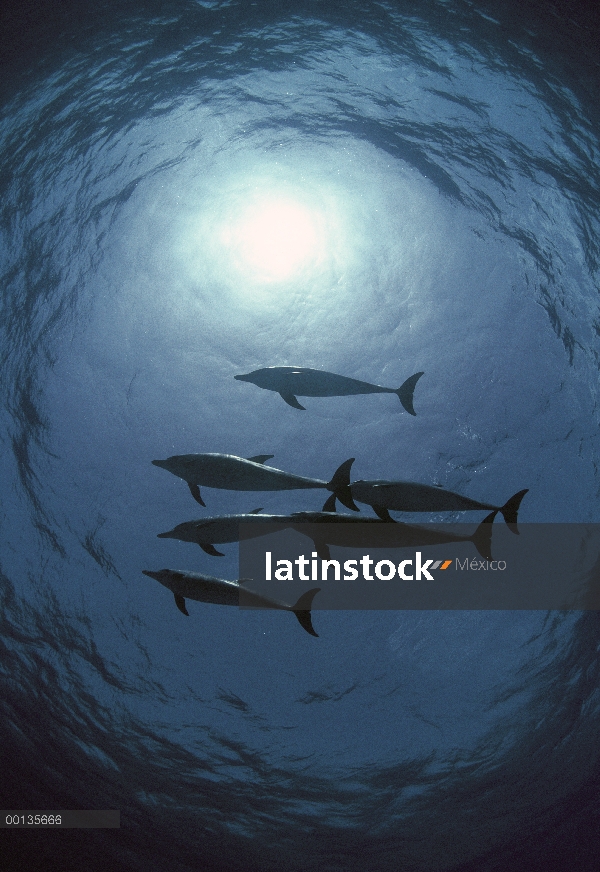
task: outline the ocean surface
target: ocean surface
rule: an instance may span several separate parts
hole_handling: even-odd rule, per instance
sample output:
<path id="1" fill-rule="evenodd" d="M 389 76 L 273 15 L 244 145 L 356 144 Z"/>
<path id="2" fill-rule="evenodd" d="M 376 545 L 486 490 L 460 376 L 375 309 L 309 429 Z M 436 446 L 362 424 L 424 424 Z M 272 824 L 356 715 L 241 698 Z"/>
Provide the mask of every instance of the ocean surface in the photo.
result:
<path id="1" fill-rule="evenodd" d="M 0 867 L 7 872 L 148 872 L 359 872 L 592 872 L 600 864 L 600 621 L 597 612 L 483 611 L 313 611 L 317 639 L 304 632 L 292 615 L 188 602 L 189 618 L 180 614 L 169 591 L 141 571 L 169 567 L 237 579 L 238 546 L 225 544 L 221 558 L 156 535 L 190 519 L 235 512 L 319 510 L 323 491 L 259 493 L 203 489 L 206 509 L 194 502 L 185 483 L 150 461 L 188 453 L 272 454 L 276 468 L 328 481 L 342 461 L 354 456 L 353 479 L 413 479 L 498 505 L 527 487 L 518 520 L 525 522 L 600 522 L 598 367 L 600 359 L 599 13 L 577 4 L 435 0 L 384 2 L 264 2 L 167 2 L 24 4 L 2 14 L 0 161 L 1 378 L 0 651 L 0 806 L 4 809 L 121 809 L 121 829 L 1 832 Z M 306 412 L 233 375 L 281 365 L 312 367 L 393 388 L 420 370 L 411 417 L 391 394 L 302 399 Z"/>

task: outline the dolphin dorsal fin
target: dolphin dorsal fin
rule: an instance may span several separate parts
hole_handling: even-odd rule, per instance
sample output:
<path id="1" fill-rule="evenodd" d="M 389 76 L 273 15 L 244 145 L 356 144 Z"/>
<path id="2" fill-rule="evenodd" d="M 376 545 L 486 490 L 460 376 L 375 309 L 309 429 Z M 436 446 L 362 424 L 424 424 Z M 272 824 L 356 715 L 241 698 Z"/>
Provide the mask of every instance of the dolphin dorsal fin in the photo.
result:
<path id="1" fill-rule="evenodd" d="M 297 399 L 294 394 L 280 392 L 280 395 L 285 402 L 292 407 L 301 410 L 305 410 L 305 407 L 301 405 Z"/>
<path id="2" fill-rule="evenodd" d="M 184 597 L 179 594 L 174 593 L 175 602 L 177 607 L 184 615 L 189 616 L 189 614 L 186 608 L 185 601 Z"/>
<path id="3" fill-rule="evenodd" d="M 258 455 L 247 458 L 250 461 L 255 462 L 260 464 L 264 464 L 268 460 L 275 456 L 272 454 L 266 454 L 262 455 Z"/>
<path id="4" fill-rule="evenodd" d="M 257 514 L 264 510 L 263 509 L 262 507 L 261 507 L 250 511 L 249 514 Z"/>

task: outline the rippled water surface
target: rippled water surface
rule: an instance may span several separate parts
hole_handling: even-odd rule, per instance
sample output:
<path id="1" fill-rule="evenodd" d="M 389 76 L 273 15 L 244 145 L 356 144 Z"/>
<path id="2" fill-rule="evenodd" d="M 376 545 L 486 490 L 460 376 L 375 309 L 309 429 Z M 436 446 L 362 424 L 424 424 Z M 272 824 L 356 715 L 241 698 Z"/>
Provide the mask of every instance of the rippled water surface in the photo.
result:
<path id="1" fill-rule="evenodd" d="M 1 129 L 2 425 L 1 599 L 3 808 L 119 808 L 122 829 L 48 833 L 10 833 L 10 869 L 327 870 L 591 870 L 598 843 L 598 621 L 596 613 L 488 612 L 313 612 L 318 640 L 304 633 L 291 615 L 191 603 L 184 619 L 167 591 L 140 570 L 169 566 L 235 578 L 238 550 L 230 544 L 220 560 L 156 533 L 203 514 L 319 509 L 323 498 L 312 491 L 255 494 L 205 489 L 206 510 L 194 503 L 185 484 L 149 461 L 187 452 L 270 453 L 278 468 L 328 481 L 343 459 L 355 457 L 354 478 L 401 478 L 433 483 L 497 504 L 527 486 L 521 521 L 598 522 L 599 202 L 596 23 L 591 11 L 459 2 L 257 4 L 183 1 L 159 6 L 8 15 Z M 310 366 L 393 388 L 420 370 L 413 419 L 390 394 L 305 399 L 305 413 L 288 407 L 278 395 L 232 378 L 262 366 Z"/>

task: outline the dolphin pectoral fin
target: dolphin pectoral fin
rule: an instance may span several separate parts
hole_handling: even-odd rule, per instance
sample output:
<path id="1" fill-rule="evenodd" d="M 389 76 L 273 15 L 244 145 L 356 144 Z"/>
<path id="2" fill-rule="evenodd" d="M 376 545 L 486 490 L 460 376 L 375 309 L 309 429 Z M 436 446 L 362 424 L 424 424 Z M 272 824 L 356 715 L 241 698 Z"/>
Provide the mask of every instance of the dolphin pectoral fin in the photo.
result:
<path id="1" fill-rule="evenodd" d="M 264 455 L 258 455 L 247 458 L 249 460 L 253 462 L 264 464 L 268 460 L 275 456 L 272 454 L 266 454 Z"/>
<path id="2" fill-rule="evenodd" d="M 186 608 L 185 601 L 184 597 L 176 593 L 174 593 L 175 602 L 177 607 L 184 615 L 189 616 L 189 614 Z"/>
<path id="3" fill-rule="evenodd" d="M 302 406 L 294 395 L 290 393 L 284 393 L 280 392 L 280 395 L 285 402 L 292 407 L 297 408 L 295 409 L 305 410 L 305 407 Z"/>
<path id="4" fill-rule="evenodd" d="M 313 543 L 317 554 L 320 559 L 325 560 L 330 560 L 331 558 L 329 547 L 327 543 L 322 540 L 317 539 L 313 539 Z"/>
<path id="5" fill-rule="evenodd" d="M 296 604 L 289 609 L 294 613 L 300 624 L 306 632 L 313 636 L 318 637 L 312 625 L 311 612 L 312 602 L 315 596 L 321 589 L 316 587 L 301 595 Z"/>
<path id="6" fill-rule="evenodd" d="M 195 484 L 188 482 L 188 486 L 192 496 L 199 504 L 205 507 L 205 504 L 201 496 L 199 486 Z"/>
<path id="7" fill-rule="evenodd" d="M 355 458 L 350 458 L 339 466 L 331 480 L 327 485 L 327 488 L 332 491 L 337 499 L 346 507 L 354 511 L 359 511 L 353 500 L 350 485 L 350 470 Z"/>
<path id="8" fill-rule="evenodd" d="M 395 392 L 398 396 L 403 407 L 409 414 L 416 416 L 413 405 L 413 396 L 415 387 L 417 382 L 424 373 L 425 372 L 418 372 L 409 377 Z"/>
<path id="9" fill-rule="evenodd" d="M 336 512 L 336 494 L 332 493 L 327 499 L 324 504 L 322 508 L 322 512 Z"/>
<path id="10" fill-rule="evenodd" d="M 205 544 L 199 543 L 202 550 L 206 553 L 212 556 L 225 556 L 224 553 L 220 552 L 211 544 Z"/>
<path id="11" fill-rule="evenodd" d="M 396 523 L 389 513 L 388 509 L 384 507 L 378 506 L 372 506 L 373 510 L 379 518 L 383 521 L 389 522 Z"/>
<path id="12" fill-rule="evenodd" d="M 518 535 L 517 520 L 519 508 L 523 498 L 528 491 L 528 489 L 523 490 L 518 492 L 509 499 L 499 510 L 502 514 L 507 525 L 512 532 Z"/>
<path id="13" fill-rule="evenodd" d="M 479 554 L 485 559 L 490 561 L 493 559 L 491 550 L 492 534 L 492 525 L 498 510 L 495 510 L 483 519 L 473 535 L 472 540 Z"/>

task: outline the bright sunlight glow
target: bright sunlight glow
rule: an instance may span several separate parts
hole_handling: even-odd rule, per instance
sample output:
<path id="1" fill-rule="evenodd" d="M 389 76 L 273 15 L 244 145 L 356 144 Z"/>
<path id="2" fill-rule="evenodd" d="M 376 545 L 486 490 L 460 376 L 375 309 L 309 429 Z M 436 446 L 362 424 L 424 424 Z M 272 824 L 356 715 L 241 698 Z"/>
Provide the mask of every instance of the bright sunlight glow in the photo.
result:
<path id="1" fill-rule="evenodd" d="M 242 269 L 250 270 L 256 279 L 266 282 L 282 281 L 290 278 L 307 265 L 316 257 L 318 246 L 318 236 L 316 224 L 309 209 L 298 203 L 285 199 L 270 199 L 254 204 L 245 211 L 238 221 L 224 231 L 223 241 L 232 249 L 232 253 Z"/>

